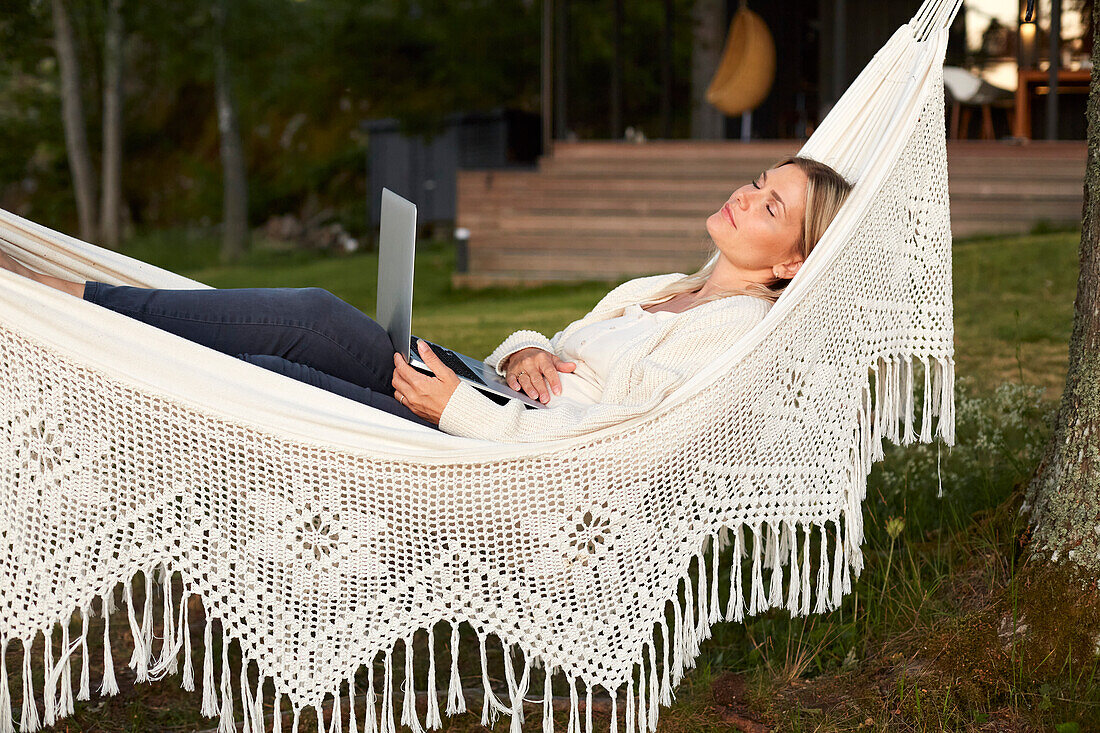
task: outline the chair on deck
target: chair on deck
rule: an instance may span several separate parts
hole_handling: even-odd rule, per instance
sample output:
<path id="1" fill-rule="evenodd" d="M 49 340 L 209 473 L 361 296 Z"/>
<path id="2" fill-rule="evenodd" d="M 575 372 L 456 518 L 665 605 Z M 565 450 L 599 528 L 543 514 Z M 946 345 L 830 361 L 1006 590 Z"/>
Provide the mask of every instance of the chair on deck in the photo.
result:
<path id="1" fill-rule="evenodd" d="M 981 108 L 982 120 L 980 139 L 987 140 L 995 140 L 991 109 L 991 106 L 1012 107 L 1015 92 L 988 83 L 980 77 L 960 67 L 943 66 L 943 77 L 946 96 L 951 105 L 951 124 L 950 135 L 951 139 L 966 139 L 972 108 L 976 106 Z"/>

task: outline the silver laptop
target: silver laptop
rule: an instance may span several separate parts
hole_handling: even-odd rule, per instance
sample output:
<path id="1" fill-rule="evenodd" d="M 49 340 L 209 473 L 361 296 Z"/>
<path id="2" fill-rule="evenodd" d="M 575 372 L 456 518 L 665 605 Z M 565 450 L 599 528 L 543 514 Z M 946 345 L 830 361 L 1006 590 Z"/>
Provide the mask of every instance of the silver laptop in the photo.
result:
<path id="1" fill-rule="evenodd" d="M 414 262 L 416 229 L 416 205 L 383 187 L 381 206 L 376 321 L 386 329 L 396 353 L 404 355 L 412 367 L 431 374 L 430 368 L 420 359 L 416 344 L 417 338 L 411 334 Z M 504 404 L 510 399 L 516 399 L 533 408 L 545 408 L 542 403 L 510 388 L 491 366 L 484 362 L 428 342 L 435 353 L 463 381 L 476 388 L 498 403 Z"/>

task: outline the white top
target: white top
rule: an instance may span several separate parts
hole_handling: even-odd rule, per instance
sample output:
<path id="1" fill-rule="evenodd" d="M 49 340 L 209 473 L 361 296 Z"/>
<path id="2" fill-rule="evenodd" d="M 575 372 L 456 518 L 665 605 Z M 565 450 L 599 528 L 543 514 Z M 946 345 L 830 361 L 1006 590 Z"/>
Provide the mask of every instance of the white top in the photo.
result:
<path id="1" fill-rule="evenodd" d="M 625 330 L 621 341 L 617 334 L 590 354 L 588 347 L 598 340 L 588 340 L 580 350 L 601 389 L 598 401 L 581 403 L 578 396 L 567 400 L 552 395 L 549 405 L 554 409 L 528 409 L 517 400 L 500 406 L 466 383 L 459 384 L 442 413 L 438 427 L 453 435 L 509 442 L 534 442 L 582 435 L 652 410 L 705 363 L 718 357 L 763 319 L 771 305 L 763 299 L 744 295 L 732 296 L 698 305 L 679 314 L 643 312 L 638 304 L 686 275 L 678 273 L 633 279 L 613 289 L 583 318 L 572 323 L 551 338 L 530 330 L 516 331 L 485 360 L 503 376 L 502 360 L 519 350 L 532 345 L 566 359 L 562 344 L 573 339 L 579 332 L 599 323 L 604 325 L 603 337 Z M 578 380 L 569 380 L 577 396 L 582 392 Z"/>
<path id="2" fill-rule="evenodd" d="M 622 316 L 589 324 L 575 331 L 560 343 L 560 359 L 576 363 L 576 369 L 572 372 L 559 372 L 562 389 L 561 395 L 552 395 L 548 406 L 552 408 L 571 402 L 575 404 L 596 404 L 602 398 L 604 382 L 615 359 L 635 343 L 651 335 L 660 323 L 677 317 L 677 313 L 665 311 L 649 312 L 636 303 L 626 307 Z"/>

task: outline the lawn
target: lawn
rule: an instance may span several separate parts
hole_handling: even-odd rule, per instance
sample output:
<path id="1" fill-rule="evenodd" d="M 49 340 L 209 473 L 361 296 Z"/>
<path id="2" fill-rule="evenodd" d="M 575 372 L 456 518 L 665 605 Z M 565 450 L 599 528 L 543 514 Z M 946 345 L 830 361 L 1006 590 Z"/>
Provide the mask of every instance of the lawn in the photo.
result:
<path id="1" fill-rule="evenodd" d="M 1074 295 L 1076 291 L 1078 232 L 1068 232 L 1020 237 L 965 240 L 956 244 L 954 250 L 954 283 L 957 373 L 963 376 L 970 375 L 986 389 L 1007 381 L 1043 386 L 1049 398 L 1057 399 L 1063 386 L 1068 355 L 1068 342 L 1072 326 Z"/>
<path id="2" fill-rule="evenodd" d="M 839 610 L 799 620 L 774 610 L 738 624 L 718 624 L 693 670 L 677 690 L 674 708 L 661 711 L 661 731 L 760 730 L 977 730 L 1095 729 L 1100 726 L 1100 692 L 1092 671 L 1048 674 L 1025 668 L 1013 650 L 983 646 L 984 606 L 1015 569 L 1022 520 L 1017 514 L 1019 487 L 1032 470 L 1064 377 L 1077 265 L 1076 232 L 956 242 L 954 276 L 957 372 L 959 376 L 958 446 L 941 452 L 934 446 L 891 448 L 871 476 L 865 508 L 866 568 Z M 428 242 L 418 254 L 414 312 L 414 332 L 467 353 L 484 355 L 513 330 L 532 327 L 550 335 L 588 310 L 609 287 L 609 283 L 555 285 L 526 290 L 459 291 L 449 285 L 453 254 L 447 242 Z M 330 256 L 263 249 L 237 266 L 203 266 L 216 245 L 164 237 L 135 242 L 133 252 L 215 286 L 322 286 L 373 314 L 376 261 L 375 255 Z M 199 717 L 200 694 L 181 691 L 178 677 L 138 686 L 124 663 L 131 645 L 125 622 L 111 625 L 120 695 L 78 704 L 75 717 L 61 721 L 54 730 L 138 731 L 215 729 L 218 721 Z M 455 731 L 483 730 L 479 723 L 480 697 L 466 698 L 474 713 L 444 720 Z M 13 706 L 18 717 L 18 664 L 9 648 Z M 541 716 L 530 716 L 523 730 L 541 731 Z M 92 659 L 102 658 L 93 621 Z M 195 643 L 201 645 L 201 621 L 194 621 Z M 597 714 L 597 730 L 606 730 L 607 720 Z M 314 729 L 306 715 L 300 732 Z M 941 480 L 945 498 L 934 496 Z M 100 678 L 93 661 L 93 684 Z"/>

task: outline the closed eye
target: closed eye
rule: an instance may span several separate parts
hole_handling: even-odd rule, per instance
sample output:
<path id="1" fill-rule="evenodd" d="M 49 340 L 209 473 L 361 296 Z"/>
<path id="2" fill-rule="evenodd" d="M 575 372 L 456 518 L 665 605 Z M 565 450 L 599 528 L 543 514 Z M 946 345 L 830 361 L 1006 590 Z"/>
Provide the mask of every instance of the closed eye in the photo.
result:
<path id="1" fill-rule="evenodd" d="M 766 206 L 766 209 L 770 215 L 774 218 L 776 214 L 772 210 L 770 206 Z M 760 189 L 761 187 L 755 179 L 752 183 L 755 189 Z"/>

